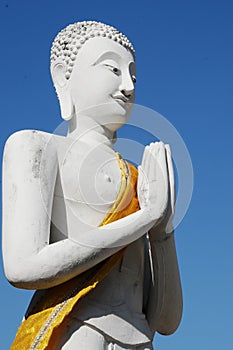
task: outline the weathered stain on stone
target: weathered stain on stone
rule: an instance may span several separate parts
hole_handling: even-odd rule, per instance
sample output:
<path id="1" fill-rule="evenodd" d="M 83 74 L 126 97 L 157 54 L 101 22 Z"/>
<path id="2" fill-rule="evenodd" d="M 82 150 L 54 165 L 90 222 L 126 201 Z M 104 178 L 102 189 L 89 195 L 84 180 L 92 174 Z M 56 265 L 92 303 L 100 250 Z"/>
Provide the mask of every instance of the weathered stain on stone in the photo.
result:
<path id="1" fill-rule="evenodd" d="M 32 168 L 32 173 L 34 178 L 39 178 L 40 174 L 41 161 L 42 155 L 42 149 L 40 149 L 36 151 L 34 156 Z"/>
<path id="2" fill-rule="evenodd" d="M 12 183 L 10 188 L 9 191 L 8 197 L 11 208 L 11 212 L 13 207 L 14 206 L 17 199 L 17 193 L 18 195 L 17 186 L 15 183 Z"/>

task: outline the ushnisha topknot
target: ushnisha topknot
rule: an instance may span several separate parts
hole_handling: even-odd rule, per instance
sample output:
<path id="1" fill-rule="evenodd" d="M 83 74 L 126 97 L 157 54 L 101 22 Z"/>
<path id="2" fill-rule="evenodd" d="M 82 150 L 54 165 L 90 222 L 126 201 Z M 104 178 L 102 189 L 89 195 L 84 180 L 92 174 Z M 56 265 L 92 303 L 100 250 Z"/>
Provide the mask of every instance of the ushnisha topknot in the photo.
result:
<path id="1" fill-rule="evenodd" d="M 90 21 L 83 21 L 82 22 L 78 22 L 69 25 L 59 32 L 54 41 L 52 45 L 51 51 L 50 62 L 51 65 L 58 59 L 62 60 L 66 65 L 66 72 L 65 74 L 67 81 L 70 77 L 72 72 L 76 57 L 78 53 L 82 46 L 88 39 L 96 37 L 105 37 L 113 40 L 117 42 L 127 49 L 130 50 L 135 60 L 135 51 L 133 46 L 125 35 L 120 32 L 115 28 L 109 25 L 100 22 Z"/>

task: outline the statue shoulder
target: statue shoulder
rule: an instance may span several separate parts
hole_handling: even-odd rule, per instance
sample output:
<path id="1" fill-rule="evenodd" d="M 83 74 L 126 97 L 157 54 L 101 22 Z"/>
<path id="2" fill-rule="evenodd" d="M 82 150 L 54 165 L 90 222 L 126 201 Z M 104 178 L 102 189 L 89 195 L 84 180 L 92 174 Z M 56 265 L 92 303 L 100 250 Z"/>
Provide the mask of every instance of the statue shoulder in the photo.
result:
<path id="1" fill-rule="evenodd" d="M 15 133 L 10 136 L 6 142 L 4 149 L 3 160 L 3 169 L 5 174 L 12 174 L 16 173 L 19 178 L 21 173 L 25 177 L 25 172 L 29 174 L 33 170 L 38 169 L 38 171 L 42 169 L 50 169 L 51 167 L 56 168 L 57 160 L 57 154 L 56 143 L 53 137 L 53 135 L 45 132 L 33 130 L 23 130 Z"/>
<path id="2" fill-rule="evenodd" d="M 21 130 L 12 134 L 7 140 L 5 145 L 5 149 L 11 148 L 16 146 L 18 147 L 19 145 L 26 146 L 31 145 L 29 146 L 34 146 L 38 145 L 39 146 L 43 146 L 47 144 L 52 139 L 53 135 L 54 134 L 47 133 L 42 131 L 34 130 Z"/>
<path id="3" fill-rule="evenodd" d="M 4 159 L 8 157 L 8 156 L 12 156 L 16 157 L 20 154 L 39 153 L 49 152 L 50 155 L 54 155 L 56 152 L 56 144 L 54 141 L 54 135 L 46 132 L 34 130 L 22 130 L 16 132 L 10 136 L 7 140 L 5 144 L 4 151 Z"/>

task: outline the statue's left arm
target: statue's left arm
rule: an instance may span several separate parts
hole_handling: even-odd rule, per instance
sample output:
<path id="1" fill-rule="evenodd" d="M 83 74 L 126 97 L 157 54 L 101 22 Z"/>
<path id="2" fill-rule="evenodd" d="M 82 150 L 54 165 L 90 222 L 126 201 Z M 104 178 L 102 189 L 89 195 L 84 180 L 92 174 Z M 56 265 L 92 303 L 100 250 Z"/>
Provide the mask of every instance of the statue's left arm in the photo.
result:
<path id="1" fill-rule="evenodd" d="M 166 213 L 161 221 L 150 230 L 148 235 L 149 239 L 148 243 L 150 268 L 151 272 L 149 288 L 146 292 L 147 303 L 146 304 L 146 316 L 151 329 L 154 333 L 156 331 L 164 335 L 168 335 L 174 333 L 178 326 L 179 326 L 182 314 L 182 294 L 179 270 L 176 251 L 172 221 L 174 216 L 175 206 L 175 191 L 174 174 L 170 149 L 168 145 L 165 145 L 166 151 L 167 178 L 168 184 L 167 188 L 169 192 L 168 196 L 169 200 Z"/>
<path id="2" fill-rule="evenodd" d="M 146 316 L 151 329 L 154 333 L 156 331 L 164 335 L 168 335 L 174 333 L 178 326 L 179 326 L 182 314 L 182 294 L 180 278 L 174 238 L 174 234 L 171 234 L 168 238 L 162 241 L 149 241 L 149 252 L 151 271 L 151 276 L 150 285 L 148 293 L 148 299 L 146 309 Z M 149 236 L 154 234 L 153 229 L 149 232 Z"/>

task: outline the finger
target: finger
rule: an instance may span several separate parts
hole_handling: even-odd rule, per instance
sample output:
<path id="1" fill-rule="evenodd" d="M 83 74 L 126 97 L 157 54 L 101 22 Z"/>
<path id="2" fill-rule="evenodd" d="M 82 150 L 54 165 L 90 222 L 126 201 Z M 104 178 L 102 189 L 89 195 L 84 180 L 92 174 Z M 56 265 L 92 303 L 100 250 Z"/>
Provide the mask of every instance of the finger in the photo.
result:
<path id="1" fill-rule="evenodd" d="M 141 190 L 144 186 L 145 188 L 146 180 L 146 175 L 144 170 L 142 166 L 139 166 L 138 169 L 138 189 L 140 189 Z"/>
<path id="2" fill-rule="evenodd" d="M 151 143 L 148 147 L 148 151 L 150 155 L 148 158 L 149 162 L 147 166 L 147 171 L 149 182 L 153 182 L 157 180 L 157 177 L 159 169 L 158 166 L 159 166 L 158 161 L 158 157 L 161 145 L 160 146 L 160 142 L 154 142 L 156 143 Z"/>
<path id="3" fill-rule="evenodd" d="M 150 168 L 148 176 L 149 176 L 149 196 L 150 200 L 155 203 L 155 208 L 160 216 L 166 209 L 168 201 L 168 179 L 166 159 L 165 148 L 163 142 L 158 142 L 153 144 L 150 144 L 151 160 Z"/>
<path id="4" fill-rule="evenodd" d="M 140 183 L 142 187 L 140 188 L 147 188 L 148 190 L 148 186 L 150 181 L 149 175 L 149 171 L 151 162 L 151 157 L 150 146 L 146 146 L 144 151 L 141 168 L 141 179 Z"/>
<path id="5" fill-rule="evenodd" d="M 175 187 L 174 170 L 172 161 L 172 157 L 170 147 L 169 145 L 165 145 L 166 153 L 167 164 L 168 172 L 169 187 L 170 193 L 170 198 L 172 215 L 174 215 L 175 209 Z"/>
<path id="6" fill-rule="evenodd" d="M 142 165 L 142 167 L 147 177 L 148 177 L 149 171 L 150 166 L 151 158 L 150 146 L 146 146 L 145 149 L 143 156 Z"/>
<path id="7" fill-rule="evenodd" d="M 141 166 L 138 166 L 138 175 L 137 190 L 138 199 L 140 204 L 140 207 L 144 206 L 143 205 L 142 191 L 142 187 L 143 179 L 142 180 L 143 175 L 143 171 Z"/>
<path id="8" fill-rule="evenodd" d="M 157 180 L 161 182 L 164 182 L 165 187 L 166 186 L 168 181 L 168 172 L 166 158 L 166 154 L 165 145 L 162 143 L 164 142 L 158 142 L 156 146 L 158 147 L 154 148 L 154 152 L 153 156 L 155 161 L 155 165 L 156 179 Z"/>
<path id="9" fill-rule="evenodd" d="M 165 146 L 161 141 L 160 143 L 159 152 L 157 157 L 158 161 L 158 165 L 157 170 L 159 178 L 160 186 L 161 190 L 160 191 L 160 195 L 164 200 L 164 205 L 166 204 L 167 206 L 168 196 L 168 172 L 166 158 L 166 153 Z"/>
<path id="10" fill-rule="evenodd" d="M 139 181 L 138 183 L 140 188 L 142 187 L 145 182 L 146 176 L 147 178 L 146 171 L 146 167 L 148 155 L 148 146 L 146 146 L 144 150 L 142 159 L 141 166 L 138 167 L 139 172 L 138 176 L 139 174 Z"/>
<path id="11" fill-rule="evenodd" d="M 147 203 L 148 203 L 149 198 L 149 194 L 150 192 L 150 197 L 155 197 L 156 191 L 155 183 L 156 179 L 156 160 L 153 156 L 154 150 L 158 148 L 158 143 L 151 143 L 150 145 L 146 146 L 144 152 L 142 162 L 142 164 L 139 171 L 140 171 L 139 176 L 139 201 L 141 206 Z"/>

